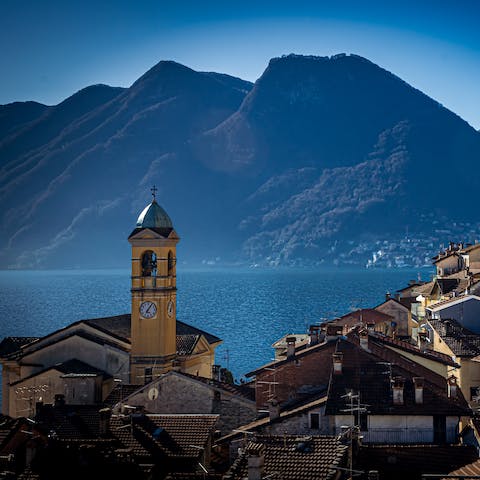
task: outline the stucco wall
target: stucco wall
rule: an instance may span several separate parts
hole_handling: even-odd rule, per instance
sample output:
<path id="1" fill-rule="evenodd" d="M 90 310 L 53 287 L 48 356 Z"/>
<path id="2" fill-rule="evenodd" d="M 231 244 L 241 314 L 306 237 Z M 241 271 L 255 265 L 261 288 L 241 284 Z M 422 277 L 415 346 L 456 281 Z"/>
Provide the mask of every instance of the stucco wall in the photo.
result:
<path id="1" fill-rule="evenodd" d="M 84 377 L 64 378 L 62 373 L 53 369 L 19 382 L 9 388 L 10 409 L 9 414 L 13 417 L 34 415 L 36 402 L 53 403 L 56 394 L 63 394 L 67 403 L 76 405 L 89 404 L 93 404 L 99 400 L 98 396 L 102 388 L 101 377 Z"/>
<path id="2" fill-rule="evenodd" d="M 480 300 L 473 298 L 471 298 L 455 305 L 450 306 L 443 308 L 443 309 L 433 313 L 434 318 L 447 319 L 456 319 L 460 324 L 476 333 L 480 333 Z"/>
<path id="3" fill-rule="evenodd" d="M 389 301 L 385 303 L 376 307 L 376 310 L 394 317 L 394 321 L 397 323 L 397 327 L 396 334 L 402 336 L 406 336 L 411 334 L 409 327 L 409 314 L 405 307 L 401 305 L 394 301 Z"/>
<path id="4" fill-rule="evenodd" d="M 23 362 L 42 365 L 33 370 L 39 371 L 51 366 L 73 359 L 77 359 L 104 371 L 126 382 L 129 380 L 129 357 L 128 353 L 122 350 L 116 349 L 108 345 L 101 345 L 97 343 L 79 336 L 72 336 L 61 340 L 29 354 L 24 357 Z M 31 367 L 22 367 L 21 378 L 27 376 L 33 373 Z"/>

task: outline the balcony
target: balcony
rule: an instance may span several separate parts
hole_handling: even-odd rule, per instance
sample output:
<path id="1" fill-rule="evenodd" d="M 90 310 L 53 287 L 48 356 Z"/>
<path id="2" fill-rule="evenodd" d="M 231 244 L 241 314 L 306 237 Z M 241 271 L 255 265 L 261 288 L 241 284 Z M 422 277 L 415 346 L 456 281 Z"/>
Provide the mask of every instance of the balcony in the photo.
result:
<path id="1" fill-rule="evenodd" d="M 367 444 L 426 444 L 457 443 L 457 431 L 456 427 L 447 428 L 446 431 L 436 431 L 432 428 L 406 428 L 370 428 L 366 431 L 361 431 L 362 443 Z M 337 434 L 342 433 L 338 429 Z"/>

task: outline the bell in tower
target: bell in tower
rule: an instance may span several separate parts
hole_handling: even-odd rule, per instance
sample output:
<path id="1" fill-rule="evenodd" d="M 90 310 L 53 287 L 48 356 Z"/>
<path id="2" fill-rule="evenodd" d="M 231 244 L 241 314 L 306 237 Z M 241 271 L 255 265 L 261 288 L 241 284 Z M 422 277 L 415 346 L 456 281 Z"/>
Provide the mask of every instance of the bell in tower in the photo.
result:
<path id="1" fill-rule="evenodd" d="M 129 237 L 129 241 L 132 247 L 132 265 L 131 288 L 132 309 L 131 316 L 131 383 L 146 383 L 155 377 L 172 369 L 176 354 L 176 245 L 179 240 L 168 215 L 156 200 L 156 188 L 152 187 L 153 200 L 140 214 L 135 228 Z"/>

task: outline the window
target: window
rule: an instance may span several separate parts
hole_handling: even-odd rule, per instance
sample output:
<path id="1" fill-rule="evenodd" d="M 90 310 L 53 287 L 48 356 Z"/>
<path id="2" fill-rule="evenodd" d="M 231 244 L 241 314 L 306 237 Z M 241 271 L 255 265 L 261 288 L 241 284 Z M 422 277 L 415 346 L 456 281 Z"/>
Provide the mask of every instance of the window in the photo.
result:
<path id="1" fill-rule="evenodd" d="M 366 412 L 361 412 L 359 416 L 359 426 L 361 431 L 368 431 L 368 416 Z"/>
<path id="2" fill-rule="evenodd" d="M 168 254 L 168 276 L 173 276 L 174 272 L 174 264 L 175 262 L 172 251 L 169 251 Z"/>
<path id="3" fill-rule="evenodd" d="M 479 400 L 480 392 L 480 387 L 476 386 L 474 387 L 470 387 L 470 400 L 474 401 L 478 401 Z"/>
<path id="4" fill-rule="evenodd" d="M 141 261 L 142 269 L 142 276 L 156 276 L 157 264 L 157 260 L 156 255 L 152 250 L 148 250 L 143 253 Z"/>
<path id="5" fill-rule="evenodd" d="M 149 383 L 152 381 L 153 375 L 153 371 L 152 367 L 148 367 L 144 369 L 144 378 L 145 384 Z"/>
<path id="6" fill-rule="evenodd" d="M 310 416 L 310 428 L 316 430 L 318 430 L 320 427 L 320 414 L 318 413 L 311 413 Z"/>

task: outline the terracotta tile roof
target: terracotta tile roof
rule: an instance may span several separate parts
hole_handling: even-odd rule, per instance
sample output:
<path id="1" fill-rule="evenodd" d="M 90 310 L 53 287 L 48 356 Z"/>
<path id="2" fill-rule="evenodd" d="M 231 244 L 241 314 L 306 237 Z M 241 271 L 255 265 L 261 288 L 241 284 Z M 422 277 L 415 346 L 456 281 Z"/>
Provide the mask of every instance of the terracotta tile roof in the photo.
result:
<path id="1" fill-rule="evenodd" d="M 66 440 L 87 439 L 96 439 L 99 435 L 99 406 L 89 405 L 66 405 L 60 406 L 44 405 L 37 414 L 35 418 L 39 426 L 44 428 L 48 432 L 54 433 L 57 438 Z"/>
<path id="2" fill-rule="evenodd" d="M 456 469 L 450 472 L 449 471 L 449 475 L 470 476 L 478 476 L 480 479 L 480 459 L 477 459 L 477 460 L 473 462 Z"/>
<path id="3" fill-rule="evenodd" d="M 136 457 L 148 457 L 153 454 L 157 456 L 187 458 L 196 459 L 200 457 L 214 430 L 219 415 L 151 415 L 135 414 L 131 416 L 112 416 L 110 426 L 111 435 L 115 438 L 126 448 L 130 448 Z"/>
<path id="4" fill-rule="evenodd" d="M 348 341 L 340 340 L 337 344 L 337 352 L 343 354 L 342 374 L 332 375 L 328 393 L 328 398 L 325 414 L 330 415 L 342 414 L 344 409 L 349 408 L 348 399 L 344 398 L 345 394 L 352 390 L 359 392 L 362 404 L 367 404 L 369 414 L 377 415 L 470 415 L 471 412 L 460 390 L 455 398 L 448 398 L 446 380 L 439 376 L 443 386 L 429 382 L 432 375 L 424 379 L 424 400 L 422 404 L 416 404 L 413 382 L 413 378 L 421 375 L 416 362 L 411 362 L 414 368 L 405 368 L 406 363 L 397 352 L 394 362 L 385 362 L 385 358 L 379 355 L 383 349 L 378 347 L 375 351 L 373 344 L 370 353 Z M 391 380 L 396 377 L 401 377 L 405 380 L 404 389 L 404 403 L 400 405 L 393 405 Z"/>
<path id="5" fill-rule="evenodd" d="M 337 325 L 350 326 L 354 326 L 358 324 L 376 324 L 386 322 L 391 322 L 394 318 L 390 315 L 384 313 L 374 309 L 360 309 L 342 316 L 332 322 Z"/>
<path id="6" fill-rule="evenodd" d="M 0 343 L 0 358 L 4 358 L 16 353 L 20 350 L 22 346 L 29 344 L 39 339 L 39 337 L 4 337 Z"/>
<path id="7" fill-rule="evenodd" d="M 178 355 L 191 355 L 200 338 L 200 335 L 190 334 L 184 335 L 176 335 L 176 347 Z"/>
<path id="8" fill-rule="evenodd" d="M 442 339 L 456 356 L 463 357 L 475 357 L 480 355 L 480 335 L 476 334 L 464 327 L 457 321 L 453 319 L 441 319 L 443 320 L 430 319 L 428 321 Z"/>
<path id="9" fill-rule="evenodd" d="M 185 323 L 177 319 L 176 330 L 177 336 L 182 335 L 203 335 L 210 344 L 221 342 L 222 340 L 218 337 L 205 331 Z"/>
<path id="10" fill-rule="evenodd" d="M 301 348 L 298 353 L 297 351 L 294 358 L 286 358 L 270 362 L 252 371 L 245 374 L 246 378 L 252 377 L 268 368 L 274 367 L 276 368 L 288 362 L 294 361 L 299 359 L 306 355 L 313 353 L 319 350 L 325 349 L 327 350 L 332 347 L 332 342 L 324 342 L 309 346 L 306 348 Z"/>
<path id="11" fill-rule="evenodd" d="M 362 445 L 357 453 L 356 468 L 363 470 L 377 470 L 380 474 L 380 478 L 392 480 L 403 480 L 407 478 L 413 480 L 420 480 L 422 474 L 447 474 L 453 469 L 459 468 L 472 462 L 479 457 L 474 446 L 461 445 L 396 445 L 386 446 Z"/>
<path id="12" fill-rule="evenodd" d="M 14 419 L 10 417 L 6 416 L 0 415 L 0 452 L 18 427 L 20 423 L 20 419 Z"/>
<path id="13" fill-rule="evenodd" d="M 277 477 L 283 480 L 307 480 L 315 479 L 324 480 L 336 478 L 338 472 L 331 467 L 346 467 L 347 459 L 347 447 L 341 444 L 335 437 L 321 436 L 314 436 L 306 437 L 288 435 L 284 436 L 256 436 L 254 441 L 250 441 L 225 476 L 224 480 L 239 480 L 247 477 L 248 454 L 258 455 L 264 453 L 264 475 L 273 478 Z"/>
<path id="14" fill-rule="evenodd" d="M 137 390 L 143 387 L 143 385 L 128 384 L 118 383 L 108 395 L 103 402 L 105 406 L 109 407 L 113 407 L 124 399 L 126 398 Z"/>
<path id="15" fill-rule="evenodd" d="M 453 361 L 451 357 L 445 354 L 431 350 L 424 351 L 420 350 L 417 346 L 405 341 L 386 336 L 376 332 L 370 335 L 375 341 L 403 350 L 407 352 L 427 358 L 450 366 L 459 367 L 459 365 Z"/>

